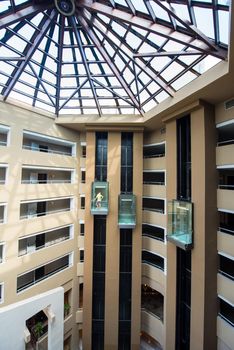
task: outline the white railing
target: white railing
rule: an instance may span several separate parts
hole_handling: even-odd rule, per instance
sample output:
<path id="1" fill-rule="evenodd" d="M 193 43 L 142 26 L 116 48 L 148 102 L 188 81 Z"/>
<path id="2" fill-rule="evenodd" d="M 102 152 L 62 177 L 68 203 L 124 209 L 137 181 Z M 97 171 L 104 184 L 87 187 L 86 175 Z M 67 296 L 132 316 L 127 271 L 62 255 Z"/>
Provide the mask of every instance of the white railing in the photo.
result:
<path id="1" fill-rule="evenodd" d="M 19 288 L 17 288 L 17 293 L 22 291 L 23 290 L 28 288 L 47 278 L 48 278 L 61 271 L 63 271 L 63 270 L 72 266 L 72 264 L 65 264 L 65 265 L 55 270 L 50 273 L 45 275 L 40 278 L 29 283 Z M 35 269 L 34 272 L 35 274 Z M 46 266 L 45 264 L 44 266 Z M 35 279 L 35 276 L 34 277 Z"/>
<path id="2" fill-rule="evenodd" d="M 70 233 L 68 236 L 64 236 L 59 238 L 48 241 L 44 244 L 39 246 L 30 246 L 30 248 L 34 248 L 33 250 L 27 251 L 27 247 L 19 251 L 19 256 L 22 256 L 27 254 L 30 253 L 37 251 L 41 249 L 49 247 L 64 241 L 69 239 L 71 238 Z"/>
<path id="3" fill-rule="evenodd" d="M 0 145 L 3 146 L 7 146 L 7 141 L 0 141 Z"/>
<path id="4" fill-rule="evenodd" d="M 61 155 L 72 156 L 72 153 L 63 151 L 56 150 L 50 149 L 46 149 L 42 147 L 38 147 L 27 145 L 23 145 L 23 149 L 25 149 L 35 151 L 40 151 L 46 153 L 59 154 Z"/>
<path id="5" fill-rule="evenodd" d="M 231 230 L 224 227 L 220 227 L 219 226 L 218 231 L 233 235 L 234 235 L 234 230 Z"/>
<path id="6" fill-rule="evenodd" d="M 218 188 L 219 186 L 219 189 L 229 189 L 234 190 L 234 185 L 225 185 L 219 184 Z"/>
<path id="7" fill-rule="evenodd" d="M 164 214 L 164 210 L 162 209 L 153 208 L 147 207 L 143 207 L 143 210 L 151 211 L 156 212 L 162 214 Z"/>
<path id="8" fill-rule="evenodd" d="M 234 139 L 229 139 L 231 140 L 228 140 L 217 142 L 217 146 L 220 146 L 232 144 L 234 143 Z"/>
<path id="9" fill-rule="evenodd" d="M 143 184 L 158 185 L 165 185 L 165 182 L 150 181 L 143 181 Z"/>
<path id="10" fill-rule="evenodd" d="M 71 182 L 70 178 L 69 180 L 61 180 L 57 179 L 56 181 L 56 179 L 50 180 L 51 179 L 45 180 L 32 180 L 28 179 L 30 180 L 22 180 L 21 184 L 47 184 L 64 183 L 71 183 Z"/>
<path id="11" fill-rule="evenodd" d="M 151 158 L 165 157 L 165 153 L 157 153 L 159 154 L 148 155 L 144 155 L 143 157 L 144 159 Z"/>
<path id="12" fill-rule="evenodd" d="M 52 214 L 61 212 L 68 211 L 72 210 L 73 209 L 69 207 L 69 208 L 60 209 L 43 212 L 35 213 L 30 214 L 30 213 L 23 215 L 20 216 L 21 221 L 22 219 L 26 219 L 38 217 Z"/>

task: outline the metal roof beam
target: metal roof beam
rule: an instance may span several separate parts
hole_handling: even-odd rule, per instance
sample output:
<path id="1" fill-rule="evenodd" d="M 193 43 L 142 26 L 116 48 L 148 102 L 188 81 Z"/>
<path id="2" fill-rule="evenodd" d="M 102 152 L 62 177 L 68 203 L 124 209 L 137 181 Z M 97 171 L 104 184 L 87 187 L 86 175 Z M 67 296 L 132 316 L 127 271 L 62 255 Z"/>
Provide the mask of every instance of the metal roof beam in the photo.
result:
<path id="1" fill-rule="evenodd" d="M 52 99 L 45 86 L 42 80 L 39 75 L 38 75 L 30 62 L 29 61 L 29 66 L 33 73 L 36 78 L 42 87 L 44 91 L 48 97 L 54 107 L 55 107 L 54 101 Z"/>
<path id="2" fill-rule="evenodd" d="M 143 116 L 144 112 L 136 99 L 133 93 L 129 87 L 127 83 L 121 75 L 118 69 L 113 62 L 107 51 L 105 49 L 101 44 L 98 37 L 86 21 L 83 16 L 78 13 L 77 16 L 79 20 L 79 21 L 88 34 L 92 40 L 96 45 L 97 48 L 102 56 L 106 61 L 106 62 L 112 71 L 113 72 L 127 94 L 130 98 L 135 106 Z"/>
<path id="3" fill-rule="evenodd" d="M 122 21 L 145 30 L 156 34 L 174 41 L 183 45 L 187 45 L 195 49 L 205 52 L 209 51 L 209 55 L 211 53 L 210 46 L 203 40 L 198 39 L 193 35 L 186 34 L 175 30 L 168 26 L 155 23 L 151 20 L 137 16 L 122 10 L 114 9 L 110 7 L 91 0 L 81 0 L 77 3 L 77 7 L 81 7 L 95 13 L 99 13 L 113 19 Z M 227 50 L 217 47 L 212 51 L 212 55 L 222 59 L 227 59 Z"/>
<path id="4" fill-rule="evenodd" d="M 154 57 L 171 56 L 180 56 L 195 55 L 199 55 L 203 54 L 199 51 L 197 50 L 191 50 L 187 51 L 165 51 L 157 52 L 141 53 L 137 53 L 132 56 L 136 58 L 139 57 Z"/>
<path id="5" fill-rule="evenodd" d="M 152 0 L 156 3 L 164 10 L 167 12 L 170 17 L 170 18 L 174 18 L 176 20 L 180 23 L 192 33 L 193 33 L 193 36 L 197 37 L 201 40 L 205 42 L 209 47 L 213 49 L 218 50 L 218 47 L 203 33 L 196 27 L 192 24 L 192 25 L 186 20 L 181 19 L 179 15 L 178 15 L 173 7 L 169 4 L 169 6 L 168 7 L 164 5 L 164 3 L 158 0 Z"/>
<path id="6" fill-rule="evenodd" d="M 174 92 L 172 88 L 161 78 L 153 68 L 153 67 L 148 65 L 148 62 L 145 62 L 143 59 L 135 60 L 119 45 L 120 46 L 116 46 L 116 51 L 118 48 L 118 51 L 123 53 L 131 61 L 135 64 L 153 80 L 161 87 L 171 96 L 173 96 Z M 96 28 L 110 44 L 111 44 L 110 40 L 107 34 L 102 29 L 98 24 L 99 24 L 98 20 L 93 18 L 92 21 L 92 25 L 96 27 Z M 116 33 L 108 26 L 108 31 L 109 31 L 119 39 L 121 43 L 126 46 L 130 52 L 131 50 L 132 54 L 134 54 L 134 50 L 128 45 L 126 41 L 124 42 L 122 41 L 120 36 Z"/>
<path id="7" fill-rule="evenodd" d="M 60 93 L 61 81 L 62 63 L 63 44 L 64 34 L 65 18 L 62 14 L 60 17 L 60 28 L 58 40 L 58 55 L 57 68 L 56 87 L 56 102 L 55 111 L 56 115 L 58 115 L 59 109 Z"/>
<path id="8" fill-rule="evenodd" d="M 57 11 L 53 10 L 52 11 L 48 18 L 44 21 L 42 19 L 43 23 L 43 24 L 40 32 L 34 32 L 35 36 L 33 42 L 33 44 L 27 47 L 26 48 L 26 52 L 24 52 L 25 56 L 25 60 L 20 62 L 18 66 L 14 71 L 12 77 L 7 83 L 7 88 L 2 91 L 3 97 L 4 95 L 4 100 L 6 99 L 16 83 L 18 79 L 26 67 L 28 63 L 32 57 L 37 48 L 40 44 L 43 39 L 45 34 L 48 30 L 50 26 L 52 21 L 54 20 L 57 15 Z"/>
<path id="9" fill-rule="evenodd" d="M 10 14 L 6 13 L 4 16 L 0 17 L 0 29 L 6 28 L 7 27 L 17 22 L 22 21 L 27 18 L 30 17 L 34 16 L 40 12 L 54 7 L 54 3 L 49 4 L 47 3 L 48 4 L 29 5 L 26 7 L 18 9 L 18 11 L 15 7 L 15 12 Z"/>
<path id="10" fill-rule="evenodd" d="M 82 45 L 81 37 L 76 25 L 75 18 L 73 15 L 70 19 L 74 32 L 75 37 L 77 42 L 79 46 L 81 56 L 85 70 L 89 80 L 90 85 L 98 111 L 100 116 L 101 116 L 102 112 L 101 109 L 94 86 L 89 66 L 87 63 L 87 60 L 84 49 Z"/>

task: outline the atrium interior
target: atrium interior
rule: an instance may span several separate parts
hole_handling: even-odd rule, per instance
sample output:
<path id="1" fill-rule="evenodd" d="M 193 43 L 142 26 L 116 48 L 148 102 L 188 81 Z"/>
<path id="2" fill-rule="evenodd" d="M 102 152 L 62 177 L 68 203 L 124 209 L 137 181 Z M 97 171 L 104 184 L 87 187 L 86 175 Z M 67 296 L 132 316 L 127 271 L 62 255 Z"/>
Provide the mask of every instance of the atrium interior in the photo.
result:
<path id="1" fill-rule="evenodd" d="M 0 4 L 0 324 L 0 349 L 19 350 L 216 350 L 234 350 L 234 78 L 234 21 L 233 0 L 4 0 Z M 9 332 L 14 322 L 14 337 Z"/>

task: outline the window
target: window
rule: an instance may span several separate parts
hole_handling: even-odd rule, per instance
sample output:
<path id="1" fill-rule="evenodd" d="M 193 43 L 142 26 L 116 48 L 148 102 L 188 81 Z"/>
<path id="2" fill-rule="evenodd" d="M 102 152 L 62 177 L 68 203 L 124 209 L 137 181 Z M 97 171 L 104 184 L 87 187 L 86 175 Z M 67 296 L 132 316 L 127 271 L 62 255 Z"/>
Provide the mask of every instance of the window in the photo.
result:
<path id="1" fill-rule="evenodd" d="M 9 127 L 5 125 L 0 125 L 0 146 L 8 146 L 9 142 L 9 135 L 10 127 Z"/>
<path id="2" fill-rule="evenodd" d="M 3 263 L 5 259 L 5 243 L 0 243 L 0 263 Z"/>
<path id="3" fill-rule="evenodd" d="M 83 283 L 80 283 L 79 286 L 79 308 L 83 308 Z"/>
<path id="4" fill-rule="evenodd" d="M 133 183 L 133 133 L 129 133 L 125 132 L 126 133 L 122 133 L 121 138 L 121 193 L 132 193 Z"/>
<path id="5" fill-rule="evenodd" d="M 95 169 L 95 181 L 106 181 L 107 179 L 107 148 L 108 136 L 107 132 L 97 132 L 96 135 L 96 150 Z"/>
<path id="6" fill-rule="evenodd" d="M 80 207 L 81 209 L 85 209 L 85 196 L 80 196 Z"/>
<path id="7" fill-rule="evenodd" d="M 42 266 L 37 267 L 35 270 L 32 270 L 18 276 L 17 279 L 17 292 L 20 292 L 49 277 L 73 265 L 73 256 L 71 252 L 70 254 L 66 255 L 48 263 Z"/>
<path id="8" fill-rule="evenodd" d="M 85 169 L 81 169 L 81 183 L 85 183 L 86 179 L 86 173 Z"/>
<path id="9" fill-rule="evenodd" d="M 142 227 L 142 235 L 145 236 L 162 241 L 164 241 L 164 237 L 165 233 L 164 232 L 164 228 L 159 227 L 149 224 L 143 224 Z"/>
<path id="10" fill-rule="evenodd" d="M 4 203 L 0 203 L 0 224 L 6 223 L 6 204 Z"/>
<path id="11" fill-rule="evenodd" d="M 143 150 L 143 157 L 146 158 L 164 157 L 165 155 L 165 142 L 160 143 L 147 145 L 144 145 Z"/>
<path id="12" fill-rule="evenodd" d="M 154 198 L 148 197 L 144 197 L 143 200 L 142 207 L 143 205 L 143 210 L 148 210 L 157 212 L 163 214 L 165 209 L 164 204 L 164 199 Z"/>
<path id="13" fill-rule="evenodd" d="M 163 171 L 146 171 L 146 169 L 143 173 L 143 183 L 146 184 L 163 185 L 165 185 L 165 172 Z"/>
<path id="14" fill-rule="evenodd" d="M 86 158 L 86 145 L 81 145 L 81 156 L 84 158 Z"/>
<path id="15" fill-rule="evenodd" d="M 2 283 L 0 283 L 0 303 L 3 303 L 4 299 L 4 284 Z"/>
<path id="16" fill-rule="evenodd" d="M 221 255 L 219 255 L 219 272 L 228 278 L 229 278 L 234 281 L 234 260 L 231 259 L 225 256 Z"/>
<path id="17" fill-rule="evenodd" d="M 0 163 L 0 185 L 4 185 L 6 182 L 7 175 L 8 165 L 6 164 Z"/>
<path id="18" fill-rule="evenodd" d="M 60 228 L 42 232 L 37 234 L 32 235 L 19 239 L 18 254 L 20 256 L 51 246 L 73 237 L 73 227 L 72 225 L 70 226 L 62 227 Z"/>
<path id="19" fill-rule="evenodd" d="M 156 254 L 152 253 L 149 251 L 143 250 L 142 253 L 142 263 L 146 263 L 153 266 L 158 268 L 164 271 L 164 258 Z"/>
<path id="20" fill-rule="evenodd" d="M 219 299 L 219 315 L 223 318 L 230 324 L 234 327 L 234 306 L 230 304 L 226 301 L 220 298 Z"/>
<path id="21" fill-rule="evenodd" d="M 191 200 L 191 133 L 190 120 L 190 116 L 186 116 L 177 120 L 177 199 Z"/>
<path id="22" fill-rule="evenodd" d="M 80 235 L 82 235 L 82 237 L 85 233 L 85 224 L 84 223 L 80 223 Z"/>
<path id="23" fill-rule="evenodd" d="M 84 262 L 84 250 L 82 249 L 80 249 L 80 262 Z"/>

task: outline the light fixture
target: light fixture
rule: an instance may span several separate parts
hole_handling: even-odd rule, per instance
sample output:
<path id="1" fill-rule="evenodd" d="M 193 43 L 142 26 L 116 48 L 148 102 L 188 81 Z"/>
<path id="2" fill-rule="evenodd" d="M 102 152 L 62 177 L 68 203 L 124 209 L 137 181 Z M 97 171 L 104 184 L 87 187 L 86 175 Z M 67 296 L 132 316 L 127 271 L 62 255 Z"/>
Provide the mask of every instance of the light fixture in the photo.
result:
<path id="1" fill-rule="evenodd" d="M 75 12 L 75 5 L 74 0 L 54 0 L 55 4 L 55 5 L 57 9 L 62 15 L 69 16 L 73 15 Z"/>

